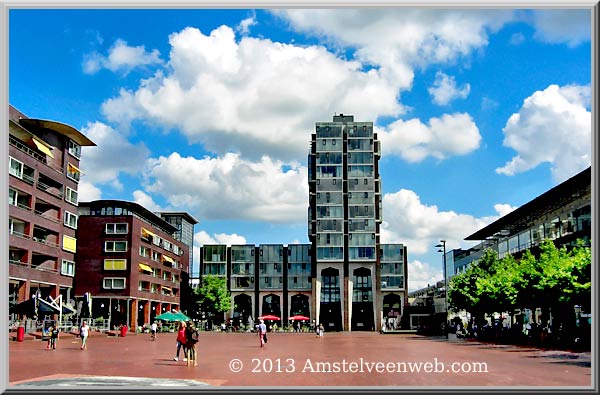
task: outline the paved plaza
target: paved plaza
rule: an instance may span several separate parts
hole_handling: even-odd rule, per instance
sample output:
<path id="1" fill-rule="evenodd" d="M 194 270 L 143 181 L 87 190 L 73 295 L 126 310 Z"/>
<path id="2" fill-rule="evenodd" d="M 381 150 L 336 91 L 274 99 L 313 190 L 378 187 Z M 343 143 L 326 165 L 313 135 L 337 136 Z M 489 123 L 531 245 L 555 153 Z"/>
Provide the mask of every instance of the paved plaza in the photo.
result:
<path id="1" fill-rule="evenodd" d="M 155 342 L 146 334 L 128 334 L 125 338 L 95 334 L 89 339 L 88 350 L 80 351 L 80 339 L 72 335 L 62 335 L 56 351 L 46 350 L 46 343 L 39 340 L 9 341 L 9 388 L 25 388 L 33 386 L 137 386 L 234 387 L 263 386 L 292 387 L 345 387 L 352 386 L 387 387 L 435 387 L 440 388 L 473 386 L 516 387 L 569 387 L 588 388 L 592 386 L 590 353 L 576 353 L 503 345 L 487 344 L 464 340 L 454 341 L 411 334 L 347 333 L 326 333 L 322 339 L 307 333 L 270 333 L 267 345 L 260 349 L 255 333 L 202 333 L 198 345 L 198 367 L 186 366 L 186 362 L 172 360 L 175 354 L 176 333 L 159 334 Z"/>

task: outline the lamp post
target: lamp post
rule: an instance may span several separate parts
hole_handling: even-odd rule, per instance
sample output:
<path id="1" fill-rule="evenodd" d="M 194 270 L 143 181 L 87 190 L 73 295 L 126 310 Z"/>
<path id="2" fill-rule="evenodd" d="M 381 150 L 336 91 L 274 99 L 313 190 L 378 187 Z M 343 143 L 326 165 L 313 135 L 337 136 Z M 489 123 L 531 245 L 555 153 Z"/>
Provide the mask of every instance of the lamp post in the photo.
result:
<path id="1" fill-rule="evenodd" d="M 446 240 L 440 240 L 440 244 L 435 245 L 436 248 L 443 248 L 437 251 L 443 253 L 443 267 L 444 289 L 444 299 L 445 321 L 444 326 L 445 330 L 444 331 L 447 338 L 448 334 L 448 327 L 447 329 L 448 321 L 448 315 L 447 294 L 447 290 L 448 286 L 447 281 L 446 256 Z"/>

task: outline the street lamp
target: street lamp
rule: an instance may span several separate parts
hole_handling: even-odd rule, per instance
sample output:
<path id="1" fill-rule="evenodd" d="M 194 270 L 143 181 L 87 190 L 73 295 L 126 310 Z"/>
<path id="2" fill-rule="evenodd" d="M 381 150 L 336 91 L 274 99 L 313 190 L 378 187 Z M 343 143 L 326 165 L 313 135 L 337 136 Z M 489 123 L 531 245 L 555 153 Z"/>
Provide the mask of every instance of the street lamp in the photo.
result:
<path id="1" fill-rule="evenodd" d="M 446 240 L 440 240 L 440 244 L 435 245 L 436 248 L 443 248 L 437 251 L 443 253 L 443 265 L 444 287 L 444 299 L 445 319 L 445 323 L 444 327 L 446 337 L 448 334 L 447 326 L 448 324 L 448 317 L 447 294 L 448 286 L 447 281 L 446 258 Z"/>

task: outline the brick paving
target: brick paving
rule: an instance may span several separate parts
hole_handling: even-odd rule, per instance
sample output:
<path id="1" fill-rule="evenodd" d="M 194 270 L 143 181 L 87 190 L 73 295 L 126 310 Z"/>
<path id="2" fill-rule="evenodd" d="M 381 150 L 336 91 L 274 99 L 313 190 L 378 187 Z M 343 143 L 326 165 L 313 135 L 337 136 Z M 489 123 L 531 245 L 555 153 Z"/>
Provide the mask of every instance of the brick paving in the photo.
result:
<path id="1" fill-rule="evenodd" d="M 575 353 L 543 350 L 532 348 L 489 344 L 467 341 L 449 341 L 443 338 L 424 337 L 412 334 L 346 333 L 326 333 L 322 339 L 306 333 L 270 333 L 267 345 L 260 349 L 255 333 L 202 333 L 197 347 L 199 365 L 187 367 L 183 361 L 174 361 L 176 338 L 174 333 L 159 334 L 156 341 L 151 341 L 149 334 L 128 334 L 125 338 L 95 334 L 88 340 L 88 350 L 81 351 L 79 337 L 66 334 L 60 338 L 57 351 L 46 350 L 46 343 L 39 340 L 9 343 L 9 388 L 22 384 L 41 383 L 67 379 L 75 381 L 91 377 L 121 377 L 184 380 L 202 385 L 236 387 L 258 386 L 297 387 L 353 387 L 358 386 L 381 387 L 510 387 L 568 387 L 589 388 L 592 384 L 590 353 Z M 453 362 L 462 363 L 464 368 L 488 370 L 480 373 L 468 372 L 455 373 L 450 370 Z M 421 372 L 398 372 L 406 367 L 402 363 L 431 363 L 421 366 Z M 486 363 L 487 369 L 474 363 Z"/>

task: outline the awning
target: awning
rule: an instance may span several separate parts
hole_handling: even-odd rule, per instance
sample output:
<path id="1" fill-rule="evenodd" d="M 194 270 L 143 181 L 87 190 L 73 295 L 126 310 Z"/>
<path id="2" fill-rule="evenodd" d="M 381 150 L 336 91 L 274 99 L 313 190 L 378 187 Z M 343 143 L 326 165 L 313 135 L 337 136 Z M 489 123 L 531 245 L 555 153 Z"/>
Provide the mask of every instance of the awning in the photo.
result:
<path id="1" fill-rule="evenodd" d="M 172 292 L 172 289 L 168 287 L 164 286 L 162 286 L 163 291 L 164 290 L 168 290 L 166 291 Z"/>
<path id="2" fill-rule="evenodd" d="M 71 163 L 68 163 L 68 166 L 75 171 L 79 173 L 86 174 L 84 173 L 77 167 Z"/>
<path id="3" fill-rule="evenodd" d="M 151 267 L 143 263 L 139 263 L 139 268 L 146 272 L 153 273 L 153 271 Z"/>
<path id="4" fill-rule="evenodd" d="M 163 255 L 162 258 L 168 262 L 174 264 L 175 264 L 175 261 L 171 258 L 169 256 Z"/>
<path id="5" fill-rule="evenodd" d="M 147 236 L 158 237 L 155 234 L 148 230 L 142 227 L 141 232 L 142 230 L 142 234 L 143 236 Z"/>
<path id="6" fill-rule="evenodd" d="M 54 158 L 54 157 L 49 147 L 48 147 L 41 141 L 34 137 L 32 139 L 33 142 L 40 151 L 41 151 L 52 158 Z"/>
<path id="7" fill-rule="evenodd" d="M 77 239 L 74 238 L 69 236 L 63 235 L 63 249 L 70 252 L 77 252 L 77 248 L 76 247 L 77 243 Z"/>

